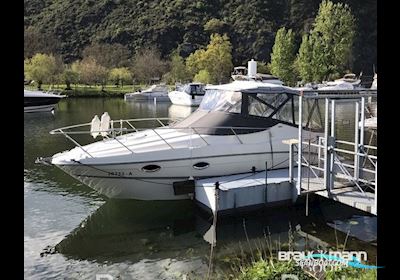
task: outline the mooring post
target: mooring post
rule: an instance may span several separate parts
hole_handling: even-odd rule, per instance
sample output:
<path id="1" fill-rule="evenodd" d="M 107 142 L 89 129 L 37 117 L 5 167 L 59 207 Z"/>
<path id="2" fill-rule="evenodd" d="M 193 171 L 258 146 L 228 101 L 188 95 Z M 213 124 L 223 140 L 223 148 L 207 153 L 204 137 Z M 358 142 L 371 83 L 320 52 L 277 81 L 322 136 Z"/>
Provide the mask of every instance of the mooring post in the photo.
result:
<path id="1" fill-rule="evenodd" d="M 335 150 L 334 152 L 336 138 L 335 135 L 335 101 L 333 98 L 331 101 L 331 122 L 330 151 L 330 186 L 329 184 L 330 191 L 334 188 L 335 172 L 334 168 L 335 168 L 334 160 L 335 154 Z"/>
<path id="2" fill-rule="evenodd" d="M 302 125 L 303 97 L 303 92 L 301 92 L 299 96 L 299 124 L 298 129 L 299 127 L 298 134 L 298 166 L 297 164 L 298 172 L 298 178 L 296 186 L 296 194 L 300 196 L 301 191 L 302 181 L 302 132 L 303 128 Z"/>
<path id="3" fill-rule="evenodd" d="M 359 152 L 364 151 L 364 140 L 365 122 L 365 97 L 361 97 L 361 102 L 360 115 L 360 137 L 359 148 Z M 360 158 L 359 161 L 359 176 L 363 177 L 362 176 L 362 165 L 360 165 Z M 363 153 L 364 155 L 364 152 Z"/>
<path id="4" fill-rule="evenodd" d="M 329 194 L 330 193 L 330 189 L 329 185 L 330 181 L 329 170 L 330 172 L 329 163 L 330 163 L 328 155 L 329 155 L 328 149 L 329 131 L 329 99 L 325 97 L 325 120 L 324 139 L 324 186 L 327 190 Z"/>
<path id="5" fill-rule="evenodd" d="M 358 180 L 359 178 L 359 154 L 358 156 L 359 148 L 359 121 L 360 105 L 358 99 L 355 104 L 355 128 L 354 147 L 354 153 L 355 151 L 354 160 L 354 176 L 355 180 Z"/>

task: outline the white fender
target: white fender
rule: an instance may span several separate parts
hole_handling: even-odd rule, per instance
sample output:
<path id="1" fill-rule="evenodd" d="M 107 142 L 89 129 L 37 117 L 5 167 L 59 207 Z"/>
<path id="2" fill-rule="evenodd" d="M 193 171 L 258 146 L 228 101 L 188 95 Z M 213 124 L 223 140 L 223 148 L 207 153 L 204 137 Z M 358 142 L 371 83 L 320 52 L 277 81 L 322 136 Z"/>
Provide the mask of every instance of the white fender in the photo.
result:
<path id="1" fill-rule="evenodd" d="M 100 127 L 100 120 L 98 116 L 96 115 L 95 115 L 91 122 L 91 129 L 90 131 L 93 138 L 95 138 L 99 135 Z"/>
<path id="2" fill-rule="evenodd" d="M 104 112 L 102 116 L 101 115 L 101 120 L 100 129 L 101 133 L 99 134 L 104 137 L 108 135 L 108 131 L 110 128 L 110 121 L 111 119 L 108 113 L 109 112 Z"/>

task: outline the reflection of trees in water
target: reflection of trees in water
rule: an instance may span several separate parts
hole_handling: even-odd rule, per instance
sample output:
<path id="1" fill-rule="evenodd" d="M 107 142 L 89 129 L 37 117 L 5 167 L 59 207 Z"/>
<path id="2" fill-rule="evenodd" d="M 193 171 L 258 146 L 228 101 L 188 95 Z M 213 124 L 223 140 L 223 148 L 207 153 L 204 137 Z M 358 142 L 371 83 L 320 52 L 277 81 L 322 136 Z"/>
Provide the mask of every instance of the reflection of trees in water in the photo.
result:
<path id="1" fill-rule="evenodd" d="M 125 200 L 109 200 L 56 246 L 57 251 L 71 258 L 113 262 L 120 261 L 138 262 L 143 259 L 154 259 L 171 258 L 182 259 L 208 256 L 210 245 L 203 240 L 203 236 L 211 226 L 212 222 L 211 216 L 201 211 L 190 201 L 164 201 L 152 202 Z M 215 258 L 222 258 L 228 254 L 240 254 L 241 249 L 247 251 L 256 249 L 255 245 L 265 241 L 265 233 L 270 233 L 272 240 L 284 243 L 288 243 L 288 233 L 290 226 L 294 232 L 296 225 L 300 225 L 302 231 L 315 236 L 330 244 L 335 245 L 336 241 L 334 230 L 326 224 L 328 220 L 339 220 L 348 218 L 355 214 L 360 214 L 360 211 L 347 208 L 343 210 L 342 206 L 333 205 L 329 202 L 320 205 L 311 204 L 310 214 L 306 218 L 304 206 L 295 206 L 276 209 L 271 208 L 248 214 L 219 218 L 216 231 L 217 243 L 215 250 Z M 360 247 L 366 248 L 365 243 L 350 237 L 347 248 Z M 313 242 L 306 242 L 304 237 L 295 233 L 296 241 L 300 247 Z M 346 234 L 338 231 L 337 235 L 340 242 L 345 240 Z M 244 229 L 244 223 L 248 237 L 251 243 L 249 247 Z"/>

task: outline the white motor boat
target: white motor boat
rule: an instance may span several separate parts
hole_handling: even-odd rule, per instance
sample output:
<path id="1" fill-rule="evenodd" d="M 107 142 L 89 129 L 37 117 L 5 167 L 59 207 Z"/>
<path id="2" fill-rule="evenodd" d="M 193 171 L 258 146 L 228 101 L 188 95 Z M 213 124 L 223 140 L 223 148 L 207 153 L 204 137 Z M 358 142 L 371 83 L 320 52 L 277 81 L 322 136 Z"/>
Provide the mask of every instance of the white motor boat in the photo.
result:
<path id="1" fill-rule="evenodd" d="M 170 100 L 168 96 L 168 87 L 165 85 L 153 85 L 147 89 L 142 91 L 138 91 L 133 93 L 129 93 L 124 95 L 124 100 L 127 101 L 131 100 L 136 101 L 152 101 L 155 99 L 159 102 L 169 102 Z"/>
<path id="2" fill-rule="evenodd" d="M 58 95 L 50 93 L 46 93 L 41 91 L 33 91 L 24 89 L 24 112 L 48 112 L 53 110 L 58 102 L 64 97 L 66 96 L 63 95 Z"/>
<path id="3" fill-rule="evenodd" d="M 37 162 L 55 165 L 73 177 L 104 195 L 111 198 L 117 198 L 147 200 L 173 200 L 190 198 L 190 194 L 179 191 L 177 185 L 190 179 L 245 173 L 256 170 L 287 168 L 289 159 L 289 146 L 281 141 L 298 137 L 298 120 L 294 111 L 298 104 L 300 91 L 283 86 L 251 81 L 235 81 L 224 85 L 207 86 L 205 95 L 199 108 L 186 118 L 181 121 L 166 125 L 167 119 L 110 120 L 105 118 L 108 123 L 99 122 L 98 116 L 90 123 L 55 129 L 50 134 L 63 134 L 77 146 L 71 150 L 59 153 L 47 158 L 40 158 Z M 322 130 L 323 122 L 317 98 L 303 111 L 307 115 L 303 123 L 305 137 L 315 143 Z M 82 133 L 84 127 L 94 136 L 101 134 L 105 139 L 84 146 L 79 144 L 74 138 L 78 134 Z M 146 121 L 157 121 L 162 127 L 138 130 L 135 121 L 142 124 Z"/>
<path id="4" fill-rule="evenodd" d="M 235 81 L 259 81 L 267 83 L 280 85 L 284 85 L 284 84 L 279 78 L 272 75 L 268 74 L 257 73 L 257 62 L 253 59 L 250 61 L 248 61 L 248 69 L 244 66 L 242 66 L 234 67 L 234 71 L 231 74 L 231 78 Z M 248 71 L 249 68 L 249 73 Z"/>
<path id="5" fill-rule="evenodd" d="M 193 106 L 199 106 L 203 98 L 205 93 L 204 89 L 205 85 L 201 83 L 190 83 L 177 87 L 177 89 L 168 93 L 168 96 L 171 102 L 176 105 Z"/>

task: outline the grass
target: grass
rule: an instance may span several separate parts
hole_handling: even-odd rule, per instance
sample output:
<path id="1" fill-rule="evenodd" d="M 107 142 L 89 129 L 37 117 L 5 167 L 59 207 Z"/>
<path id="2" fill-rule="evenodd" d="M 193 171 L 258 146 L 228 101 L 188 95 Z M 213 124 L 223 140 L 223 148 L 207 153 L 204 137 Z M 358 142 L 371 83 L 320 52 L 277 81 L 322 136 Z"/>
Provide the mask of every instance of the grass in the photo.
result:
<path id="1" fill-rule="evenodd" d="M 140 89 L 145 89 L 149 86 L 142 84 L 134 85 L 125 85 L 124 87 L 112 85 L 108 85 L 103 88 L 100 86 L 75 85 L 71 85 L 71 90 L 65 90 L 67 85 L 63 84 L 57 85 L 42 85 L 42 91 L 56 91 L 61 93 L 70 97 L 123 97 L 124 94 L 134 92 Z M 38 89 L 36 85 L 30 85 L 25 87 L 34 90 Z"/>

